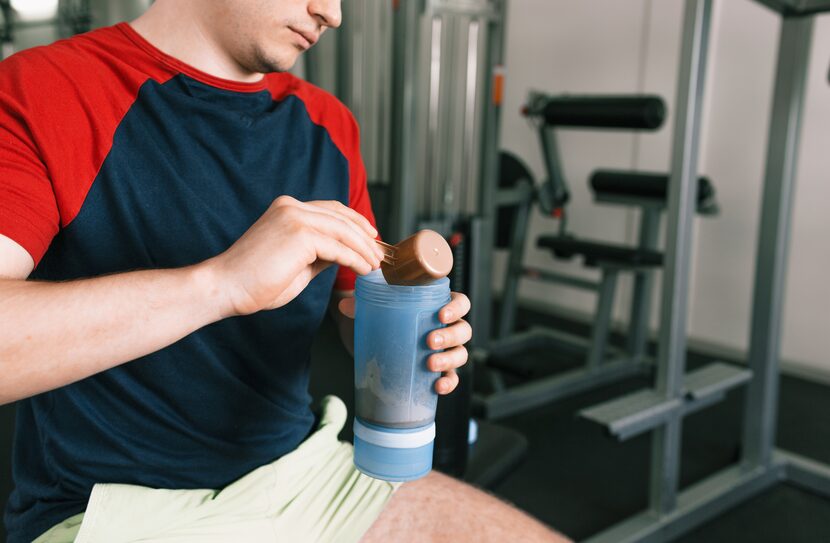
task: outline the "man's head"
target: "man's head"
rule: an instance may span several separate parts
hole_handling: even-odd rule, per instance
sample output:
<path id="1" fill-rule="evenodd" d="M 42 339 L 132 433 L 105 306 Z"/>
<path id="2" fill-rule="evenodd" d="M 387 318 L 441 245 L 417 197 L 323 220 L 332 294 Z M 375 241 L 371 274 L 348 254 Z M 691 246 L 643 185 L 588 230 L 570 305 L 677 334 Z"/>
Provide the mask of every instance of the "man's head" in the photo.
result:
<path id="1" fill-rule="evenodd" d="M 313 45 L 327 27 L 339 27 L 341 20 L 340 0 L 198 0 L 202 28 L 211 34 L 212 39 L 241 66 L 251 72 L 263 73 L 285 71 L 292 67 L 301 53 Z"/>

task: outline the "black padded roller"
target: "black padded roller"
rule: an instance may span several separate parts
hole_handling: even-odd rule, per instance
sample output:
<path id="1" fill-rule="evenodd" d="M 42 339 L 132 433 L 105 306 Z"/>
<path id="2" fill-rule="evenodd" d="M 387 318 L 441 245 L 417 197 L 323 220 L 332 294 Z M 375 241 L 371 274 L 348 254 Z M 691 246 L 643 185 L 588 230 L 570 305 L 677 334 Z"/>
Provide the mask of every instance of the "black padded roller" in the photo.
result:
<path id="1" fill-rule="evenodd" d="M 600 196 L 604 195 L 652 199 L 666 201 L 669 176 L 664 174 L 607 170 L 597 170 L 591 176 L 590 185 L 596 195 Z M 697 201 L 698 209 L 714 203 L 715 189 L 709 180 L 701 176 L 698 180 L 697 195 Z"/>
<path id="2" fill-rule="evenodd" d="M 657 96 L 643 96 L 569 97 L 550 97 L 541 112 L 547 126 L 589 127 L 598 128 L 655 130 L 660 127 L 665 119 L 666 109 L 663 100 Z"/>

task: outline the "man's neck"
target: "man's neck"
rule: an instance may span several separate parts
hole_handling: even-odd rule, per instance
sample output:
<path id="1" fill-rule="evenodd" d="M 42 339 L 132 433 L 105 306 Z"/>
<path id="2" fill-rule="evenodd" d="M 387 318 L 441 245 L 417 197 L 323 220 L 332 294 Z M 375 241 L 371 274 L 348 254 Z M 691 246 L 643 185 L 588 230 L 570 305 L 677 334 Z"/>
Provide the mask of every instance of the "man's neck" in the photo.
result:
<path id="1" fill-rule="evenodd" d="M 165 53 L 187 64 L 216 77 L 243 82 L 254 82 L 262 79 L 263 74 L 248 71 L 238 64 L 207 30 L 203 25 L 198 14 L 193 12 L 194 3 L 186 0 L 181 0 L 174 2 L 154 2 L 145 13 L 130 23 L 133 29 L 154 46 Z"/>

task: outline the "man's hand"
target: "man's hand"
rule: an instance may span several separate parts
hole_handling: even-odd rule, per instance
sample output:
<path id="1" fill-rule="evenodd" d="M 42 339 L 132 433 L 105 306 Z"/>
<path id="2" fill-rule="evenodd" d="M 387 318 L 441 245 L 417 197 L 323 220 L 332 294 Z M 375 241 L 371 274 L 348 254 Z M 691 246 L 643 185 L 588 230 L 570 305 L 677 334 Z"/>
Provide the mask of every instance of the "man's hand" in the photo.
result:
<path id="1" fill-rule="evenodd" d="M 432 331 L 427 337 L 427 345 L 433 349 L 444 349 L 443 352 L 432 354 L 429 358 L 427 363 L 430 370 L 444 374 L 436 381 L 435 389 L 438 394 L 448 394 L 454 390 L 458 384 L 459 378 L 455 370 L 465 364 L 468 358 L 467 350 L 463 345 L 472 338 L 472 327 L 462 318 L 469 312 L 471 305 L 466 295 L 454 292 L 451 295 L 451 301 L 439 311 L 439 321 L 448 327 Z M 355 313 L 355 302 L 353 296 L 340 300 L 339 307 L 342 314 L 349 318 L 354 319 Z"/>
<path id="2" fill-rule="evenodd" d="M 285 305 L 296 297 L 314 277 L 329 266 L 335 264 L 347 267 L 362 275 L 379 268 L 383 253 L 374 241 L 378 233 L 364 216 L 338 202 L 326 201 L 301 202 L 288 196 L 279 197 L 247 232 L 225 252 L 206 262 L 219 277 L 219 285 L 226 285 L 228 315 L 243 315 L 266 309 L 272 309 Z"/>

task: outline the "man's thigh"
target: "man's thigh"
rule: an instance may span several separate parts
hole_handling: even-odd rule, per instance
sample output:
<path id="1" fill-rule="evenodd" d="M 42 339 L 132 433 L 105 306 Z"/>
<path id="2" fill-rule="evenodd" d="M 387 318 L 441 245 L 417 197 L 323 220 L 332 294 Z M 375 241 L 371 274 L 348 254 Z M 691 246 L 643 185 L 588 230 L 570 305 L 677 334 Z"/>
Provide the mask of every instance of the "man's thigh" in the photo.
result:
<path id="1" fill-rule="evenodd" d="M 564 543 L 568 540 L 525 513 L 476 488 L 436 472 L 432 473 L 425 478 L 405 484 L 396 491 L 384 510 L 363 538 L 361 543 L 414 542 L 474 542 L 478 543 L 510 541 Z"/>

